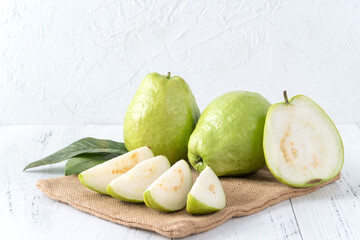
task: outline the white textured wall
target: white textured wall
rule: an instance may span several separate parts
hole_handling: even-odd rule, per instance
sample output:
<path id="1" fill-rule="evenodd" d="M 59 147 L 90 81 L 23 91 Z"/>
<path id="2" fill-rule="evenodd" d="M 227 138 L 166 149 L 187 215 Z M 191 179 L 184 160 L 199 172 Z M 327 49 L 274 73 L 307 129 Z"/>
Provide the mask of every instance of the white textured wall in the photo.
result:
<path id="1" fill-rule="evenodd" d="M 183 77 L 191 87 L 201 110 L 214 98 L 228 91 L 235 90 L 257 91 L 274 103 L 282 100 L 282 90 L 287 89 L 290 95 L 304 93 L 320 104 L 337 123 L 350 122 L 360 122 L 360 0 L 289 1 L 238 0 L 228 1 L 189 1 L 77 0 L 49 0 L 45 1 L 31 0 L 18 0 L 14 1 L 0 0 L 0 124 L 85 124 L 89 123 L 110 124 L 121 124 L 128 104 L 142 79 L 149 72 L 172 73 Z"/>

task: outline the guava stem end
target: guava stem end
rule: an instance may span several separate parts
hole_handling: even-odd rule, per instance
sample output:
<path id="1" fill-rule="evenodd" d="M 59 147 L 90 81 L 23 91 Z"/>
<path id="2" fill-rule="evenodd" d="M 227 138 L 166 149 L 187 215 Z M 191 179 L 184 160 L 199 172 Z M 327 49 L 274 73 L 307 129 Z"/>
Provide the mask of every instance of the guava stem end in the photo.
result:
<path id="1" fill-rule="evenodd" d="M 287 96 L 287 91 L 285 90 L 284 89 L 283 94 L 285 101 L 286 104 L 290 104 Z"/>

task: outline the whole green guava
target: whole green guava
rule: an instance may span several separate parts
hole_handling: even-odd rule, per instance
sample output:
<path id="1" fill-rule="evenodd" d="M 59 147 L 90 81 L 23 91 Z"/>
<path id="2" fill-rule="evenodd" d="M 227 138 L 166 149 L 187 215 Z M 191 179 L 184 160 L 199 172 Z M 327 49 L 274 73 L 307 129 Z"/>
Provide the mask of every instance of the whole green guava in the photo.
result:
<path id="1" fill-rule="evenodd" d="M 194 97 L 188 85 L 181 77 L 177 76 L 171 77 L 169 72 L 167 76 L 156 73 L 151 73 L 144 78 L 129 106 L 125 115 L 124 124 L 124 142 L 128 151 L 144 146 L 150 146 L 155 155 L 165 155 L 172 164 L 181 159 L 187 159 L 187 148 L 189 138 L 195 127 L 200 114 L 199 110 Z"/>
<path id="2" fill-rule="evenodd" d="M 190 162 L 195 169 L 200 172 L 209 165 L 217 176 L 239 176 L 252 173 L 265 166 L 265 161 L 263 151 L 263 133 L 265 120 L 270 104 L 264 97 L 257 93 L 242 91 L 234 91 L 225 94 L 217 98 L 208 105 L 200 117 L 197 125 L 189 140 L 188 149 L 188 157 Z"/>

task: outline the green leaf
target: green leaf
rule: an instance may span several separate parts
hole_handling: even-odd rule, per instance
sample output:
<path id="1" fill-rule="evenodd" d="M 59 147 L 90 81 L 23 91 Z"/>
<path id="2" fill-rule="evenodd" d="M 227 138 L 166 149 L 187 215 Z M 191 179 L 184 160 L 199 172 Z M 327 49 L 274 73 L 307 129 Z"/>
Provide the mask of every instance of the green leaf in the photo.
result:
<path id="1" fill-rule="evenodd" d="M 126 153 L 127 151 L 125 147 L 124 143 L 116 142 L 111 140 L 107 140 L 91 138 L 85 138 L 79 140 L 60 150 L 40 160 L 31 163 L 27 165 L 24 169 L 24 171 L 30 168 L 61 162 L 84 153 L 112 153 L 120 155 Z"/>
<path id="2" fill-rule="evenodd" d="M 98 153 L 85 153 L 69 159 L 66 164 L 65 167 L 65 174 L 66 176 L 76 174 L 78 174 L 88 169 L 111 159 L 118 156 L 118 154 Z"/>

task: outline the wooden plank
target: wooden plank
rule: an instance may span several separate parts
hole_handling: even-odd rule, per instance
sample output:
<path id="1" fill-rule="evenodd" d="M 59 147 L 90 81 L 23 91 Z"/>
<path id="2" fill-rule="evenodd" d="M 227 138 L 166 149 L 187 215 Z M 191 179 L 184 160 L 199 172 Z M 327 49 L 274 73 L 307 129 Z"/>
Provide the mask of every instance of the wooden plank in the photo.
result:
<path id="1" fill-rule="evenodd" d="M 339 181 L 323 188 L 316 192 L 305 196 L 296 198 L 291 200 L 302 235 L 304 239 L 360 239 L 360 174 L 360 130 L 355 124 L 339 125 L 338 127 L 343 140 L 345 151 L 345 162 L 341 173 L 342 175 Z"/>
<path id="2" fill-rule="evenodd" d="M 231 219 L 223 224 L 212 230 L 199 234 L 191 236 L 185 239 L 202 240 L 215 239 L 242 239 L 246 240 L 253 239 L 284 239 L 288 240 L 297 239 L 301 239 L 301 235 L 297 225 L 296 220 L 289 201 L 284 201 L 260 212 L 249 216 L 236 218 Z"/>

